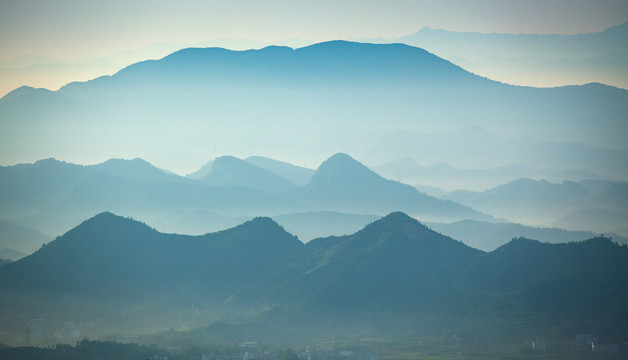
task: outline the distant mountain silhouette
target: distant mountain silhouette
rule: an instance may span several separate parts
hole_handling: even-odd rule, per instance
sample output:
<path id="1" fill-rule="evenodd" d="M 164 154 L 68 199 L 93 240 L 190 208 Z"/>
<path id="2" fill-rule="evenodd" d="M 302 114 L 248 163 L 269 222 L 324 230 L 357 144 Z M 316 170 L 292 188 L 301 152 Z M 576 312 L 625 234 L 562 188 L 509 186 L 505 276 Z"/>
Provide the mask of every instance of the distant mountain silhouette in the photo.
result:
<path id="1" fill-rule="evenodd" d="M 16 261 L 28 255 L 27 253 L 22 252 L 14 250 L 7 248 L 2 248 L 4 249 L 0 249 L 0 259 L 2 259 L 10 261 Z"/>
<path id="2" fill-rule="evenodd" d="M 211 171 L 213 163 L 213 159 L 202 166 L 202 167 L 195 171 L 186 175 L 186 177 L 196 180 L 198 180 L 208 175 Z"/>
<path id="3" fill-rule="evenodd" d="M 378 138 L 368 139 L 374 144 L 366 155 L 373 170 L 386 177 L 414 185 L 430 185 L 452 190 L 461 188 L 482 190 L 500 185 L 519 178 L 545 179 L 552 182 L 561 182 L 565 180 L 579 181 L 585 179 L 628 179 L 628 164 L 620 160 L 628 156 L 628 151 L 624 148 L 609 149 L 604 147 L 592 147 L 577 143 L 551 141 L 528 138 L 521 139 L 500 137 L 479 127 L 470 127 L 457 130 L 433 133 L 404 131 L 383 132 Z M 400 154 L 397 159 L 386 158 L 381 154 Z"/>
<path id="4" fill-rule="evenodd" d="M 625 237 L 628 235 L 628 209 L 626 205 L 628 200 L 628 184 L 624 182 L 593 180 L 576 182 L 568 181 L 559 184 L 529 179 L 519 179 L 500 186 L 480 192 L 456 191 L 448 193 L 444 197 L 472 207 L 495 216 L 526 223 L 549 226 L 553 225 L 574 230 L 593 231 L 600 233 L 613 232 Z"/>
<path id="5" fill-rule="evenodd" d="M 232 51 L 218 48 L 184 49 L 159 60 L 145 61 L 131 65 L 115 74 L 85 82 L 68 84 L 55 92 L 25 88 L 6 95 L 0 102 L 0 153 L 5 164 L 24 160 L 26 155 L 43 157 L 53 152 L 67 158 L 78 152 L 111 153 L 114 146 L 117 153 L 160 153 L 165 139 L 173 146 L 181 146 L 195 153 L 205 153 L 208 140 L 223 153 L 256 153 L 256 147 L 264 146 L 264 154 L 280 159 L 288 152 L 294 158 L 305 155 L 309 164 L 335 148 L 358 155 L 377 151 L 373 149 L 390 131 L 440 131 L 476 126 L 506 138 L 534 137 L 564 142 L 574 142 L 608 148 L 625 149 L 623 134 L 628 131 L 623 115 L 628 111 L 628 91 L 594 83 L 556 88 L 536 88 L 512 86 L 482 78 L 424 50 L 402 44 L 368 44 L 340 41 L 332 41 L 297 49 L 273 46 L 258 50 Z M 365 132 L 376 141 L 358 141 Z M 404 157 L 411 148 L 407 146 L 394 157 Z M 65 129 L 72 129 L 72 139 Z M 175 118 L 178 126 L 170 126 Z"/>
<path id="6" fill-rule="evenodd" d="M 155 167 L 151 164 L 142 159 L 136 158 L 131 160 L 117 159 L 111 159 L 97 165 L 92 166 L 93 171 L 99 171 L 116 176 L 128 179 L 140 181 L 148 181 L 153 182 L 162 181 L 167 182 L 169 181 L 174 182 L 182 180 L 180 176 L 167 173 L 162 170 Z"/>
<path id="7" fill-rule="evenodd" d="M 464 239 L 465 244 L 484 251 L 492 251 L 509 242 L 511 239 L 521 237 L 532 239 L 536 239 L 548 243 L 564 243 L 576 241 L 583 241 L 600 235 L 589 231 L 580 231 L 566 230 L 559 228 L 548 228 L 529 226 L 514 223 L 504 222 L 487 222 L 471 220 L 463 220 L 451 223 L 435 223 L 429 224 L 433 229 L 443 234 L 451 237 L 455 239 Z M 614 234 L 606 233 L 607 236 L 612 236 L 613 241 L 623 244 L 628 244 L 628 239 Z"/>
<path id="8" fill-rule="evenodd" d="M 511 204 L 523 208 L 529 203 L 533 203 L 535 208 L 543 208 L 548 206 L 561 204 L 562 205 L 566 202 L 569 204 L 582 197 L 588 194 L 586 188 L 575 182 L 571 182 L 567 181 L 562 184 L 554 184 L 543 180 L 539 181 L 521 178 L 481 193 L 477 193 L 464 191 L 455 191 L 448 194 L 447 198 L 467 203 L 501 203 L 504 208 L 504 200 L 508 199 L 512 201 Z"/>
<path id="9" fill-rule="evenodd" d="M 0 216 L 49 234 L 61 234 L 91 214 L 110 211 L 140 219 L 157 228 L 179 233 L 200 234 L 225 228 L 255 216 L 270 216 L 321 211 L 381 215 L 399 208 L 433 221 L 452 221 L 464 219 L 490 219 L 490 217 L 449 201 L 442 201 L 420 193 L 410 186 L 384 179 L 347 155 L 338 155 L 328 159 L 312 177 L 310 185 L 299 187 L 270 171 L 233 157 L 221 157 L 214 160 L 206 176 L 198 180 L 166 173 L 140 159 L 128 160 L 110 160 L 99 165 L 81 166 L 50 159 L 16 166 L 0 167 L 0 198 L 6 206 L 0 207 Z M 322 227 L 319 235 L 329 235 L 335 233 Z M 192 216 L 199 222 L 190 224 Z"/>
<path id="10" fill-rule="evenodd" d="M 271 193 L 283 192 L 295 189 L 296 185 L 268 170 L 253 165 L 246 161 L 230 156 L 224 156 L 214 159 L 211 165 L 211 169 L 207 175 L 199 179 L 200 182 L 213 186 L 241 186 L 253 188 L 265 191 Z"/>
<path id="11" fill-rule="evenodd" d="M 423 48 L 475 73 L 506 82 L 511 82 L 515 79 L 532 84 L 571 84 L 597 81 L 628 89 L 628 79 L 625 75 L 627 68 L 628 53 L 622 45 L 628 33 L 628 22 L 595 33 L 566 35 L 550 34 L 521 34 L 456 32 L 426 27 L 414 34 L 397 39 L 396 41 Z"/>
<path id="12" fill-rule="evenodd" d="M 244 160 L 249 163 L 272 172 L 277 175 L 299 186 L 307 185 L 315 171 L 311 169 L 298 166 L 288 163 L 260 156 L 252 156 L 245 159 Z"/>
<path id="13" fill-rule="evenodd" d="M 559 227 L 567 228 L 584 231 L 588 229 L 602 233 L 609 236 L 615 233 L 624 237 L 628 236 L 628 213 L 625 207 L 621 209 L 609 209 L 606 204 L 602 203 L 599 207 L 587 208 L 581 208 L 568 213 L 560 217 L 555 221 L 555 225 Z"/>
<path id="14" fill-rule="evenodd" d="M 39 160 L 33 164 L 23 164 L 6 167 L 0 167 L 0 198 L 4 206 L 0 207 L 1 217 L 5 219 L 10 219 L 24 217 L 36 212 L 47 205 L 53 203 L 69 191 L 71 187 L 80 181 L 84 175 L 84 168 L 81 166 L 58 161 L 54 159 Z"/>
<path id="15" fill-rule="evenodd" d="M 313 188 L 326 188 L 333 187 L 341 192 L 355 190 L 356 187 L 374 185 L 388 184 L 390 183 L 348 155 L 343 153 L 337 153 L 322 163 L 312 177 L 309 184 Z"/>
<path id="16" fill-rule="evenodd" d="M 52 237 L 33 229 L 15 224 L 4 220 L 0 220 L 0 249 L 13 251 L 25 254 L 29 254 L 40 248 L 44 244 L 52 240 Z M 5 257 L 13 260 L 17 260 L 14 255 L 10 257 Z"/>
<path id="17" fill-rule="evenodd" d="M 322 210 L 332 210 L 353 213 L 376 213 L 389 212 L 398 209 L 423 217 L 449 219 L 453 217 L 480 218 L 487 219 L 490 218 L 473 210 L 452 202 L 440 200 L 422 193 L 411 186 L 397 182 L 385 179 L 348 155 L 343 153 L 339 153 L 332 156 L 321 164 L 307 186 L 297 190 L 296 198 L 301 202 L 306 202 Z"/>

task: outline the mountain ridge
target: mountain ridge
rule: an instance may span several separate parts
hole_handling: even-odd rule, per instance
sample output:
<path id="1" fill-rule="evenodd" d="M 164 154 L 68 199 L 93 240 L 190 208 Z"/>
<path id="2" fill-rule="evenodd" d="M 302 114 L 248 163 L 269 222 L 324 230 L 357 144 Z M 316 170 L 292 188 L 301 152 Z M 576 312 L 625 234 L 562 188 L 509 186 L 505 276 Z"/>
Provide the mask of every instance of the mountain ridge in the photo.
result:
<path id="1" fill-rule="evenodd" d="M 67 231 L 73 224 L 92 214 L 107 210 L 141 219 L 157 227 L 165 221 L 171 230 L 179 212 L 212 214 L 237 218 L 320 211 L 344 212 L 381 215 L 387 211 L 404 210 L 415 212 L 438 219 L 491 218 L 462 205 L 430 197 L 407 185 L 384 179 L 346 154 L 331 157 L 331 163 L 337 161 L 333 168 L 325 165 L 308 177 L 316 177 L 311 184 L 299 187 L 270 171 L 236 158 L 220 158 L 214 161 L 208 177 L 197 180 L 166 173 L 142 160 L 112 160 L 96 165 L 82 166 L 50 160 L 0 168 L 0 197 L 7 206 L 0 208 L 0 217 L 22 224 L 26 224 L 46 233 L 58 234 Z M 217 216 L 204 216 L 209 221 L 221 221 Z M 287 167 L 290 171 L 300 168 Z M 222 223 L 230 223 L 226 218 Z"/>
<path id="2" fill-rule="evenodd" d="M 351 235 L 322 238 L 303 244 L 269 218 L 259 217 L 227 230 L 201 236 L 187 236 L 160 233 L 140 222 L 105 212 L 87 220 L 33 254 L 0 268 L 0 304 L 13 316 L 28 316 L 34 311 L 45 311 L 49 322 L 67 321 L 67 317 L 83 319 L 106 318 L 123 327 L 128 322 L 154 324 L 156 313 L 162 327 L 185 318 L 188 324 L 202 323 L 215 316 L 222 318 L 253 318 L 285 324 L 306 321 L 314 328 L 345 327 L 348 322 L 360 327 L 396 323 L 394 328 L 457 329 L 463 334 L 472 334 L 478 328 L 466 324 L 495 316 L 505 316 L 506 321 L 531 321 L 539 332 L 558 324 L 569 327 L 584 324 L 600 333 L 628 333 L 628 329 L 619 319 L 628 312 L 628 306 L 620 301 L 628 295 L 628 249 L 603 238 L 574 243 L 555 245 L 519 238 L 489 253 L 471 248 L 458 241 L 434 232 L 418 221 L 401 212 L 390 213 Z M 594 292 L 578 292 L 573 286 L 582 279 Z M 572 302 L 554 316 L 556 305 L 571 298 Z M 602 325 L 598 320 L 611 315 L 619 317 Z M 575 316 L 588 308 L 587 316 Z M 518 331 L 496 328 L 512 334 Z"/>
<path id="3" fill-rule="evenodd" d="M 266 156 L 279 157 L 288 149 L 293 156 L 307 156 L 307 162 L 321 157 L 330 147 L 354 154 L 370 151 L 372 143 L 353 140 L 356 130 L 367 131 L 377 138 L 385 131 L 447 131 L 476 125 L 504 137 L 534 137 L 557 141 L 569 141 L 605 147 L 626 147 L 622 135 L 628 131 L 623 120 L 628 96 L 628 91 L 601 85 L 568 86 L 548 89 L 513 86 L 492 81 L 470 73 L 424 50 L 401 44 L 369 44 L 338 41 L 291 50 L 273 48 L 238 52 L 223 51 L 229 55 L 195 59 L 201 49 L 180 52 L 164 59 L 138 63 L 113 76 L 69 85 L 52 94 L 63 95 L 70 103 L 59 102 L 49 107 L 42 101 L 27 96 L 19 103 L 5 97 L 0 111 L 1 152 L 9 163 L 19 154 L 48 153 L 55 148 L 59 157 L 91 150 L 84 156 L 111 152 L 114 145 L 118 153 L 146 154 L 157 153 L 163 138 L 172 139 L 173 146 L 181 144 L 193 154 L 206 154 L 209 148 L 220 148 L 222 153 L 255 153 L 254 146 L 264 146 Z M 63 129 L 69 129 L 80 135 L 71 142 Z M 185 126 L 170 127 L 173 118 Z M 24 143 L 37 144 L 34 148 L 24 148 Z M 97 123 L 99 131 L 90 131 Z"/>

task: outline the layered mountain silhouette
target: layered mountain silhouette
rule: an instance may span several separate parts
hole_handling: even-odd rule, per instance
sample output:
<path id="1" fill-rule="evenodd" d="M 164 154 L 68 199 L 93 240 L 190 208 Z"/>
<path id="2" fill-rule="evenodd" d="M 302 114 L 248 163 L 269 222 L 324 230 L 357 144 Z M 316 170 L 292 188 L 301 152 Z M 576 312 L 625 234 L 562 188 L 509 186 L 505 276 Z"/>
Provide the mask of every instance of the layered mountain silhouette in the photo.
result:
<path id="1" fill-rule="evenodd" d="M 72 155 L 101 156 L 111 152 L 142 155 L 160 152 L 165 138 L 171 146 L 184 148 L 197 153 L 205 153 L 212 148 L 220 148 L 222 153 L 256 153 L 255 149 L 264 146 L 264 153 L 277 158 L 288 152 L 294 157 L 307 157 L 308 162 L 326 156 L 332 148 L 362 156 L 376 151 L 371 148 L 378 142 L 364 142 L 363 134 L 375 138 L 392 131 L 447 131 L 472 126 L 480 127 L 504 137 L 519 138 L 529 136 L 557 141 L 569 141 L 609 148 L 625 148 L 624 134 L 628 131 L 623 115 L 627 112 L 628 91 L 598 84 L 544 89 L 512 86 L 476 76 L 424 50 L 401 44 L 373 44 L 333 41 L 296 49 L 275 46 L 258 50 L 232 51 L 218 48 L 184 49 L 161 59 L 136 63 L 115 74 L 80 83 L 72 83 L 54 92 L 30 88 L 17 89 L 0 100 L 0 127 L 3 162 L 21 162 L 56 154 L 67 159 Z M 387 161 L 407 156 L 406 146 Z"/>
<path id="2" fill-rule="evenodd" d="M 323 208 L 331 206 L 339 211 L 354 213 L 370 213 L 389 212 L 399 209 L 414 214 L 421 214 L 422 218 L 459 216 L 467 218 L 479 216 L 474 210 L 459 205 L 455 203 L 437 199 L 420 192 L 411 186 L 383 178 L 365 166 L 348 155 L 343 153 L 339 153 L 334 155 L 321 164 L 307 186 L 296 191 L 296 197 L 299 201 L 303 201 L 318 207 Z"/>
<path id="3" fill-rule="evenodd" d="M 0 256 L 0 258 L 7 258 L 13 260 L 23 257 L 37 250 L 44 244 L 52 240 L 52 237 L 46 235 L 34 229 L 14 224 L 8 221 L 0 220 L 0 247 L 1 251 L 7 251 L 12 254 L 9 256 Z"/>
<path id="4" fill-rule="evenodd" d="M 203 294 L 203 302 L 225 301 L 235 289 L 248 286 L 288 263 L 303 244 L 268 218 L 257 218 L 234 228 L 205 236 L 193 237 L 160 233 L 139 222 L 119 217 L 109 213 L 101 213 L 48 244 L 4 273 L 2 283 L 9 284 L 16 289 L 69 292 L 89 297 L 107 298 L 120 296 L 146 298 L 160 295 L 165 288 L 178 293 L 188 291 Z"/>
<path id="5" fill-rule="evenodd" d="M 194 232 L 201 233 L 224 229 L 235 224 L 230 218 L 251 218 L 259 215 L 270 216 L 317 211 L 329 211 L 381 215 L 399 209 L 435 221 L 470 219 L 486 220 L 491 218 L 467 207 L 450 201 L 440 200 L 421 193 L 410 186 L 384 179 L 346 154 L 336 154 L 322 164 L 306 186 L 299 187 L 275 173 L 234 157 L 221 157 L 214 160 L 207 175 L 196 180 L 166 173 L 141 160 L 110 160 L 99 165 L 80 166 L 49 159 L 33 163 L 0 168 L 0 181 L 3 185 L 0 195 L 4 205 L 0 209 L 0 217 L 22 225 L 27 225 L 48 234 L 60 234 L 92 213 L 112 211 L 141 219 L 158 228 L 160 223 L 165 223 L 168 230 L 180 233 L 190 231 L 185 219 L 195 213 L 199 223 L 208 222 L 205 231 L 195 225 Z M 175 222 L 178 217 L 182 224 L 177 227 Z"/>
<path id="6" fill-rule="evenodd" d="M 612 148 L 587 146 L 579 143 L 550 141 L 531 138 L 505 138 L 477 127 L 471 127 L 452 131 L 433 133 L 402 131 L 393 131 L 380 134 L 379 138 L 366 138 L 374 143 L 366 157 L 370 159 L 371 168 L 386 177 L 398 179 L 413 185 L 430 185 L 452 190 L 456 189 L 481 190 L 494 187 L 519 178 L 545 179 L 554 182 L 569 180 L 577 181 L 587 179 L 613 179 L 624 180 L 628 179 L 628 165 L 620 159 L 628 157 L 628 150 L 624 147 Z M 400 158 L 386 161 L 381 154 L 396 154 L 405 153 Z"/>
<path id="7" fill-rule="evenodd" d="M 624 88 L 628 88 L 628 77 L 625 76 L 628 53 L 621 44 L 628 34 L 628 23 L 623 23 L 595 33 L 567 35 L 547 34 L 492 34 L 450 31 L 439 29 L 424 28 L 412 35 L 395 40 L 403 43 L 424 48 L 465 68 L 470 71 L 507 82 L 546 84 L 568 84 L 598 81 Z"/>
<path id="8" fill-rule="evenodd" d="M 535 226 L 523 225 L 518 223 L 504 222 L 487 222 L 471 220 L 463 220 L 451 223 L 431 223 L 429 224 L 434 230 L 451 237 L 455 239 L 464 239 L 465 243 L 470 246 L 485 251 L 492 251 L 505 244 L 509 241 L 514 238 L 522 237 L 530 239 L 536 239 L 548 243 L 566 243 L 576 241 L 583 241 L 600 235 L 589 231 L 585 231 L 565 230 L 561 228 L 547 228 Z M 606 233 L 603 235 L 612 237 L 612 240 L 621 244 L 628 244 L 628 239 L 613 233 Z"/>
<path id="9" fill-rule="evenodd" d="M 272 193 L 283 192 L 295 189 L 297 186 L 284 178 L 276 175 L 272 172 L 250 164 L 246 161 L 230 156 L 221 156 L 212 161 L 210 172 L 199 180 L 211 186 L 240 186 L 253 188 Z"/>
<path id="10" fill-rule="evenodd" d="M 308 184 L 315 171 L 311 169 L 268 158 L 259 156 L 252 156 L 245 159 L 245 161 L 260 168 L 265 169 L 299 186 L 304 186 Z"/>
<path id="11" fill-rule="evenodd" d="M 623 320 L 628 312 L 625 300 L 628 287 L 628 249 L 603 238 L 565 244 L 548 244 L 518 238 L 488 254 L 435 232 L 403 213 L 395 212 L 375 221 L 352 235 L 319 239 L 303 244 L 269 218 L 257 218 L 228 230 L 201 236 L 187 236 L 160 233 L 141 223 L 108 213 L 102 213 L 86 221 L 29 256 L 0 268 L 0 302 L 8 315 L 7 324 L 19 323 L 21 317 L 46 315 L 49 322 L 64 321 L 68 318 L 116 322 L 123 328 L 126 321 L 153 326 L 167 327 L 188 312 L 198 323 L 215 316 L 234 319 L 260 316 L 270 322 L 324 324 L 332 326 L 348 321 L 363 325 L 379 326 L 385 318 L 397 330 L 409 325 L 425 329 L 454 329 L 471 333 L 476 330 L 473 323 L 498 316 L 504 318 L 493 331 L 500 332 L 513 321 L 530 323 L 523 331 L 545 331 L 557 325 L 567 328 L 585 327 L 600 333 L 625 334 L 628 330 Z"/>
<path id="12" fill-rule="evenodd" d="M 530 224 L 545 225 L 552 225 L 564 228 L 584 231 L 588 230 L 603 233 L 616 233 L 625 237 L 628 233 L 627 229 L 628 209 L 626 205 L 628 194 L 628 183 L 602 180 L 565 181 L 561 183 L 553 183 L 543 180 L 538 181 L 523 178 L 480 192 L 456 191 L 448 193 L 444 197 L 486 212 L 495 216 Z"/>

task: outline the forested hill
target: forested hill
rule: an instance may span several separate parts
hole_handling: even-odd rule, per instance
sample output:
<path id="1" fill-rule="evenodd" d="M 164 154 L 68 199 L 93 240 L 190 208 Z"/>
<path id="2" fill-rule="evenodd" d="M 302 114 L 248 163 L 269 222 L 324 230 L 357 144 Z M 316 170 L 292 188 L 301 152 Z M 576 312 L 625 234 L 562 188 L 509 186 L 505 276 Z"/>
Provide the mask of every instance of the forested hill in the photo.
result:
<path id="1" fill-rule="evenodd" d="M 571 331 L 581 327 L 599 333 L 628 334 L 627 325 L 621 320 L 628 316 L 628 249 L 604 238 L 566 244 L 547 244 L 525 239 L 516 239 L 492 252 L 486 253 L 466 246 L 463 242 L 438 234 L 407 215 L 395 211 L 352 235 L 319 239 L 303 244 L 269 218 L 258 218 L 227 230 L 202 236 L 187 236 L 160 233 L 139 222 L 107 213 L 97 215 L 25 258 L 0 268 L 0 305 L 16 324 L 20 318 L 46 315 L 52 321 L 62 321 L 68 317 L 112 322 L 117 327 L 132 321 L 139 329 L 154 326 L 166 327 L 173 322 L 201 323 L 217 317 L 229 319 L 256 318 L 271 322 L 286 321 L 293 324 L 304 319 L 321 326 L 333 326 L 350 323 L 354 326 L 412 326 L 471 331 L 469 324 L 496 317 L 501 319 L 490 332 L 545 331 L 554 325 Z M 525 323 L 523 327 L 508 330 L 508 323 L 514 321 Z"/>

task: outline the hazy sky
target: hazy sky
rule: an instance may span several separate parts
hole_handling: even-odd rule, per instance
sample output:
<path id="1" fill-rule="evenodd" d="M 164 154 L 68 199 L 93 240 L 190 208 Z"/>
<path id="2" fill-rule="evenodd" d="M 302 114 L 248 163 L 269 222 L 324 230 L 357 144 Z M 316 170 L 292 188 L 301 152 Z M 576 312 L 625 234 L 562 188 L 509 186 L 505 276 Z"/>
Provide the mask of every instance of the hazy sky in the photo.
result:
<path id="1" fill-rule="evenodd" d="M 394 38 L 414 33 L 424 26 L 459 31 L 524 33 L 577 33 L 596 32 L 628 20 L 628 1 L 624 0 L 355 0 L 274 0 L 270 1 L 240 0 L 163 0 L 141 1 L 117 0 L 98 1 L 78 0 L 0 0 L 0 61 L 24 54 L 33 54 L 66 59 L 103 56 L 120 50 L 141 48 L 155 42 L 193 43 L 219 38 L 243 38 L 268 43 L 295 38 L 317 42 L 331 39 Z"/>

